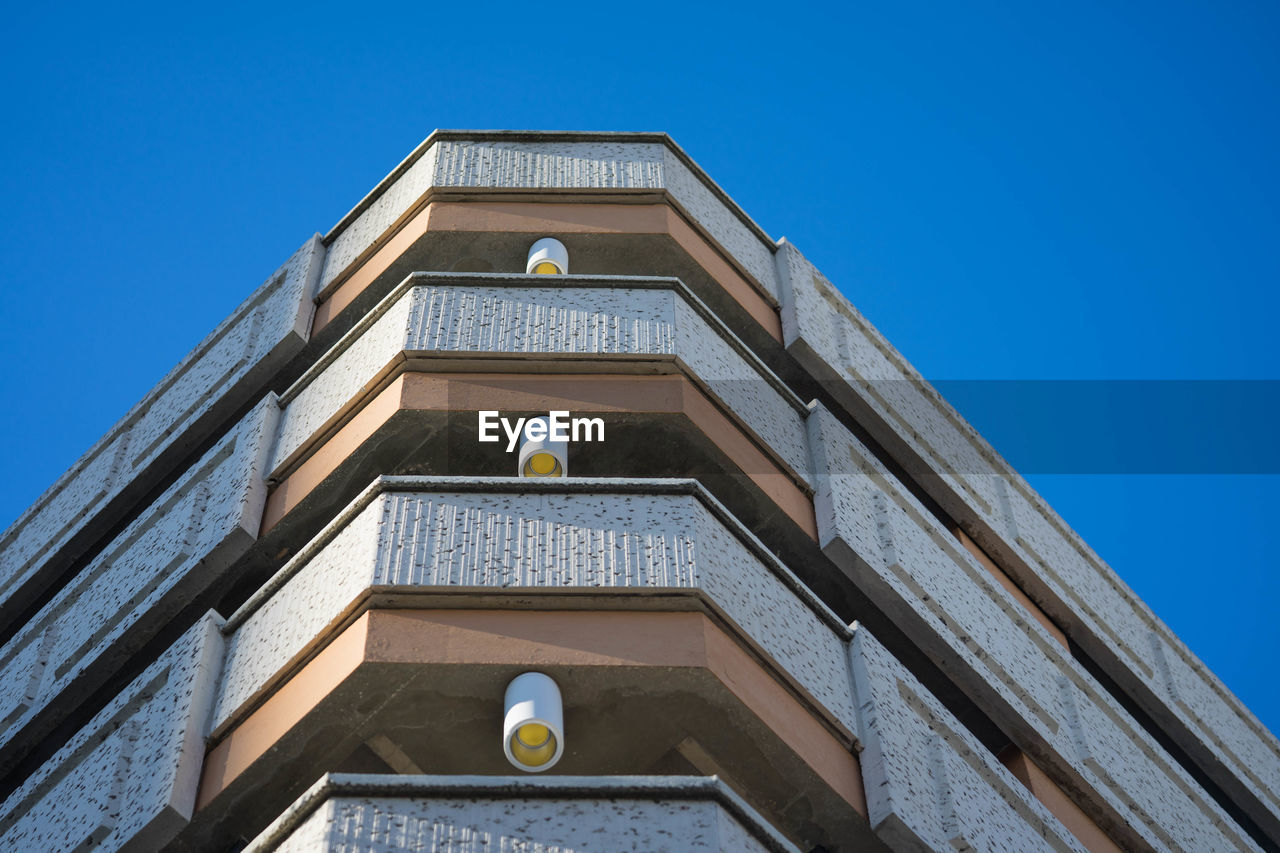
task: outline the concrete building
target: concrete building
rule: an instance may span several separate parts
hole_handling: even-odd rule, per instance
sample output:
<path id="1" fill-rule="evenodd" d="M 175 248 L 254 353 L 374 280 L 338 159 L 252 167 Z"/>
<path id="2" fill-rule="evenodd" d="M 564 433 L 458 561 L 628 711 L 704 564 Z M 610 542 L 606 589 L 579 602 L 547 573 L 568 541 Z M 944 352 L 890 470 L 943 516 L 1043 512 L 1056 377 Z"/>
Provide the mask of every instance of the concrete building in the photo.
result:
<path id="1" fill-rule="evenodd" d="M 0 850 L 816 850 L 1280 850 L 1280 744 L 791 243 L 771 239 L 667 136 L 650 134 L 435 132 L 325 236 L 312 237 L 0 537 Z M 567 478 L 520 478 L 506 441 L 478 442 L 481 411 L 517 418 L 563 411 L 603 422 L 604 441 L 570 443 Z M 550 676 L 562 696 L 561 758 L 544 773 L 521 772 L 504 755 L 504 691 L 526 671 Z M 566 247 L 569 274 L 527 274 L 530 245 L 549 236 Z"/>

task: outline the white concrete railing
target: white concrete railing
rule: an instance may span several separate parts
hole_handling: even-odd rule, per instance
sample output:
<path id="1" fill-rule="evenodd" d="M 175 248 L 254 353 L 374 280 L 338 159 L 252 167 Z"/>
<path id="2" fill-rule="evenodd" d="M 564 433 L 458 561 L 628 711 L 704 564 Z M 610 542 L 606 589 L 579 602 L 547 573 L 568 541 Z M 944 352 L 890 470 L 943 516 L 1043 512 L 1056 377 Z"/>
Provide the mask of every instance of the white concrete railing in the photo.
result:
<path id="1" fill-rule="evenodd" d="M 663 192 L 675 201 L 776 304 L 778 291 L 773 260 L 774 243 L 666 134 L 632 133 L 557 133 L 436 131 L 416 149 L 324 238 L 329 249 L 320 285 L 322 292 L 345 274 L 404 217 L 435 191 L 496 190 L 563 190 L 583 192 Z"/>
<path id="2" fill-rule="evenodd" d="M 474 356 L 489 354 L 675 359 L 687 366 L 721 403 L 745 423 L 802 483 L 811 484 L 803 423 L 807 411 L 802 402 L 678 281 L 670 279 L 558 276 L 554 285 L 531 277 L 481 274 L 412 275 L 378 304 L 281 396 L 282 419 L 270 469 L 275 478 L 308 439 L 345 406 L 360 398 L 374 379 L 400 355 L 440 353 Z"/>

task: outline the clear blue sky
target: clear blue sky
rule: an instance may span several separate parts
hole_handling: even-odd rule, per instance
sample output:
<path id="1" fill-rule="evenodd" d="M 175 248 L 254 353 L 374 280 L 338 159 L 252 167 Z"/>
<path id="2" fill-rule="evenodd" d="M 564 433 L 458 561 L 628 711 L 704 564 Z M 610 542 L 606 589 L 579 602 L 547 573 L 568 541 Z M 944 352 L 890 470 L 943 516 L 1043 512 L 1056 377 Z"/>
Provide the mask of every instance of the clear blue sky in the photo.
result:
<path id="1" fill-rule="evenodd" d="M 311 233 L 328 229 L 434 127 L 666 130 L 772 235 L 793 240 L 927 377 L 943 380 L 1280 379 L 1275 330 L 1280 260 L 1280 6 L 1261 3 L 918 4 L 803 5 L 602 4 L 309 4 L 277 13 L 231 3 L 151 6 L 21 4 L 7 9 L 1 69 L 7 130 L 0 136 L 0 351 L 4 354 L 0 525 L 16 516 Z M 1277 468 L 1268 461 L 1251 474 L 1034 474 L 1029 479 L 1272 730 L 1280 729 L 1276 554 Z M 988 405 L 963 382 L 955 402 L 1016 463 L 1033 470 L 1006 405 Z M 1199 405 L 1185 418 L 1205 440 L 1249 450 L 1248 436 L 1275 437 L 1269 421 L 1239 437 L 1251 410 Z M 1091 425 L 1131 445 L 1159 439 L 1162 423 L 1119 406 L 1099 409 Z M 1066 420 L 1052 439 L 1069 446 L 1076 436 Z"/>

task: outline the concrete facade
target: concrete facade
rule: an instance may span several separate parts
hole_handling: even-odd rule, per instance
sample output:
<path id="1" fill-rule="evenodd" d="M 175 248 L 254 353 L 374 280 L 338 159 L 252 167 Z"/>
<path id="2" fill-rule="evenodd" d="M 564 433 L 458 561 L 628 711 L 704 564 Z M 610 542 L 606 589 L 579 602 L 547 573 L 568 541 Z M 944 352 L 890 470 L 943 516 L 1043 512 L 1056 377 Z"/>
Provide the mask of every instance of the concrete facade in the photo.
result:
<path id="1" fill-rule="evenodd" d="M 966 850 L 1280 850 L 1280 744 L 791 243 L 772 240 L 665 135 L 436 131 L 324 237 L 312 238 L 0 537 L 0 848 L 28 850 Z M 479 410 L 526 416 L 555 409 L 602 419 L 606 441 L 571 446 L 567 479 L 517 479 L 514 454 L 475 439 Z M 564 757 L 544 775 L 521 775 L 502 757 L 502 691 L 515 674 L 547 673 L 564 695 Z M 522 275 L 528 245 L 549 235 L 568 247 L 571 276 Z"/>

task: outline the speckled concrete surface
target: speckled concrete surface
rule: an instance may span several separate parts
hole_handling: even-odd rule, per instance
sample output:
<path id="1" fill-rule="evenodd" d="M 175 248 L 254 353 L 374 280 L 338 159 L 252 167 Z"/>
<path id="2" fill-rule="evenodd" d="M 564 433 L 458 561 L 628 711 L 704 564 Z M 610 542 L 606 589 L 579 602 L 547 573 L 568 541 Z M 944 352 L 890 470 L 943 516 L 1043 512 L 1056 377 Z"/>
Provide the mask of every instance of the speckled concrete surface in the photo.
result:
<path id="1" fill-rule="evenodd" d="M 0 603 L 37 577 L 40 568 L 126 486 L 133 485 L 139 472 L 168 447 L 197 441 L 186 432 L 214 403 L 226 403 L 235 393 L 235 386 L 252 371 L 274 370 L 305 345 L 314 308 L 311 299 L 324 251 L 316 237 L 306 243 L 37 500 L 0 538 Z"/>
<path id="2" fill-rule="evenodd" d="M 512 277 L 505 279 L 506 287 L 486 286 L 485 275 L 475 275 L 472 281 L 437 276 L 437 283 L 413 287 L 412 315 L 407 327 L 405 349 L 419 351 L 605 354 L 659 355 L 675 352 L 672 284 L 663 289 L 639 289 L 628 287 L 625 279 L 596 280 L 594 288 L 574 277 L 560 276 L 556 287 L 534 286 L 547 280 Z"/>
<path id="3" fill-rule="evenodd" d="M 737 853 L 798 851 L 714 777 L 493 777 L 365 776 L 333 773 L 314 786 L 283 818 L 251 842 L 245 853 L 272 851 L 341 851 L 371 853 L 398 851 L 456 851 L 460 853 L 489 853 L 493 851 L 537 851 L 541 853 L 611 853 L 615 851 L 719 851 Z"/>
<path id="4" fill-rule="evenodd" d="M 782 385 L 754 357 L 744 356 L 745 347 L 735 347 L 729 331 L 710 324 L 685 300 L 675 299 L 674 306 L 677 334 L 676 353 L 727 407 L 751 427 L 766 445 L 778 453 L 797 476 L 808 485 L 813 485 L 808 456 L 805 449 L 803 421 L 808 411 L 788 388 L 781 399 L 778 386 Z"/>
<path id="5" fill-rule="evenodd" d="M 176 595 L 186 599 L 205 587 L 252 543 L 257 533 L 265 498 L 263 475 L 266 450 L 278 411 L 273 396 L 264 401 L 124 530 L 0 650 L 0 682 L 13 687 L 0 693 L 0 748 L 23 736 L 23 727 L 52 704 L 65 715 L 146 639 L 135 636 L 124 646 L 121 637 L 144 621 L 155 622 L 152 611 L 162 599 Z"/>
<path id="6" fill-rule="evenodd" d="M 415 478 L 424 491 L 381 493 L 349 520 L 322 534 L 324 545 L 285 567 L 273 593 L 235 614 L 213 725 L 219 728 L 364 589 L 375 586 L 420 592 L 436 588 L 565 591 L 656 589 L 700 589 L 851 732 L 855 721 L 843 656 L 843 631 L 829 612 L 793 591 L 799 584 L 778 562 L 765 562 L 745 544 L 746 530 L 730 530 L 708 510 L 709 497 L 646 494 L 647 481 L 636 481 L 628 494 L 520 492 L 500 480 L 490 490 L 465 492 L 431 491 L 432 478 Z M 594 480 L 576 481 L 589 490 Z"/>
<path id="7" fill-rule="evenodd" d="M 390 185 L 380 192 L 376 189 L 377 197 L 371 200 L 362 214 L 337 231 L 326 236 L 328 248 L 319 284 L 320 292 L 326 288 L 355 261 L 368 251 L 382 234 L 412 207 L 416 201 L 432 184 L 436 166 L 436 150 L 428 150 Z"/>
<path id="8" fill-rule="evenodd" d="M 1111 661 L 1110 674 L 1133 691 L 1156 717 L 1179 723 L 1166 728 L 1226 789 L 1247 794 L 1242 799 L 1253 818 L 1280 835 L 1280 743 L 987 443 L 951 408 L 825 278 L 789 244 L 782 244 L 777 260 L 785 283 L 782 317 L 787 348 L 820 378 L 828 377 L 836 397 L 852 395 L 873 409 L 926 464 L 962 508 L 942 502 L 955 517 L 974 515 L 996 538 L 1012 574 L 1028 573 L 1038 581 L 1029 588 L 1050 613 L 1063 614 L 1062 622 L 1082 627 L 1070 633 L 1101 662 Z"/>
<path id="9" fill-rule="evenodd" d="M 768 850 L 714 803 L 691 801 L 639 801 L 622 798 L 594 800 L 570 799 L 553 801 L 510 798 L 491 800 L 478 799 L 360 798 L 341 797 L 329 800 L 275 849 L 285 853 L 320 851 L 367 851 L 371 853 L 391 853 L 395 851 L 457 851 L 463 853 L 526 848 L 553 853 L 640 851 L 717 851 L 749 853 Z"/>
<path id="10" fill-rule="evenodd" d="M 563 276 L 558 287 L 533 287 L 530 277 L 502 277 L 502 286 L 485 285 L 486 276 L 435 276 L 432 284 L 415 284 L 413 278 L 394 291 L 281 397 L 285 408 L 271 466 L 275 477 L 322 425 L 369 390 L 375 377 L 401 353 L 427 352 L 666 356 L 680 360 L 805 483 L 811 479 L 803 426 L 804 410 L 798 399 L 720 323 L 714 320 L 676 280 L 646 280 L 643 287 L 628 287 L 626 278 L 579 280 Z"/>
<path id="11" fill-rule="evenodd" d="M 303 375 L 301 380 L 285 391 L 279 400 L 282 411 L 268 469 L 274 477 L 279 477 L 281 467 L 303 443 L 345 404 L 359 395 L 403 348 L 405 326 L 412 307 L 412 294 L 404 293 L 401 297 L 384 303 L 376 314 L 352 330 Z"/>
<path id="12" fill-rule="evenodd" d="M 810 418 L 816 469 L 822 471 L 815 502 L 823 551 L 854 577 L 875 601 L 1007 731 L 1025 733 L 1013 738 L 1026 752 L 1040 754 L 1091 791 L 1156 849 L 1213 850 L 1256 849 L 1250 838 L 1223 811 L 989 573 L 910 495 L 830 413 L 820 407 Z"/>
<path id="13" fill-rule="evenodd" d="M 171 648 L 141 674 L 0 806 L 0 849 L 16 851 L 92 850 L 108 853 L 122 849 L 157 850 L 183 827 L 192 813 L 204 750 L 203 735 L 222 643 L 219 618 L 211 613 L 186 632 Z"/>
<path id="14" fill-rule="evenodd" d="M 865 747 L 860 756 L 871 824 L 893 850 L 921 850 L 1084 851 L 1072 834 L 983 747 L 865 628 L 858 627 L 850 643 L 850 659 L 860 724 L 859 737 Z"/>
<path id="15" fill-rule="evenodd" d="M 688 215 L 775 300 L 778 295 L 772 245 L 744 221 L 743 216 L 713 189 L 714 183 L 670 145 L 647 135 L 639 139 L 629 134 L 594 135 L 592 139 L 581 141 L 480 138 L 469 140 L 450 135 L 428 144 L 417 160 L 381 191 L 363 211 L 332 232 L 321 287 L 335 281 L 425 194 L 434 189 L 551 189 L 593 191 L 666 191 Z"/>
<path id="16" fill-rule="evenodd" d="M 668 190 L 688 215 L 711 235 L 713 239 L 755 279 L 776 302 L 778 295 L 775 266 L 773 262 L 774 246 L 763 243 L 760 238 L 741 222 L 708 187 L 710 179 L 703 175 L 695 174 L 675 152 L 668 148 L 663 151 L 666 185 Z"/>

